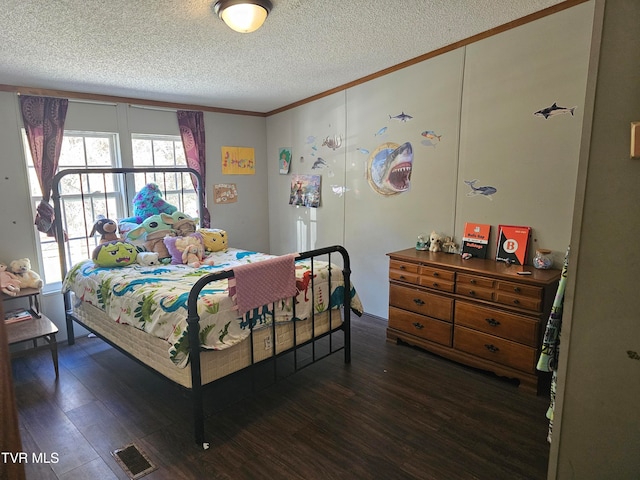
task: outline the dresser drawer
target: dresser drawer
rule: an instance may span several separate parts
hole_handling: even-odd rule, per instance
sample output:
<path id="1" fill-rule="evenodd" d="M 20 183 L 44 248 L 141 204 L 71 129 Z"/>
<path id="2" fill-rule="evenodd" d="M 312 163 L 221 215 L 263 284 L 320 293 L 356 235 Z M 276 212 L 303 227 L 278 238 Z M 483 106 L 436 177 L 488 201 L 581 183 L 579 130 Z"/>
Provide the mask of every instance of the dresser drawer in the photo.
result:
<path id="1" fill-rule="evenodd" d="M 431 277 L 420 276 L 419 283 L 422 286 L 439 290 L 452 293 L 454 292 L 455 286 L 454 282 L 452 281 L 441 280 L 437 278 Z"/>
<path id="2" fill-rule="evenodd" d="M 453 299 L 448 298 L 443 296 L 426 292 L 408 287 L 390 284 L 390 297 L 389 299 L 390 305 L 403 309 L 449 322 L 452 322 L 453 306 Z"/>
<path id="3" fill-rule="evenodd" d="M 533 298 L 537 299 L 541 299 L 542 295 L 542 288 L 540 287 L 501 281 L 497 281 L 497 291 L 503 292 L 514 295 L 520 296 L 524 296 Z"/>
<path id="4" fill-rule="evenodd" d="M 514 294 L 510 294 L 500 291 L 498 291 L 495 296 L 496 301 L 502 304 L 525 309 L 530 310 L 536 312 L 540 311 L 542 303 L 541 298 L 535 298 L 518 295 Z"/>
<path id="5" fill-rule="evenodd" d="M 450 323 L 417 314 L 390 306 L 389 309 L 389 327 L 398 330 L 450 347 L 452 343 L 452 324 Z"/>
<path id="6" fill-rule="evenodd" d="M 475 288 L 494 289 L 496 281 L 494 279 L 472 275 L 464 274 L 458 274 L 456 283 L 459 285 L 463 285 L 466 288 Z"/>
<path id="7" fill-rule="evenodd" d="M 538 334 L 539 330 L 539 323 L 537 320 L 520 315 L 508 313 L 500 310 L 476 305 L 462 301 L 456 301 L 454 320 L 455 324 L 467 327 L 516 342 L 535 347 L 539 344 Z"/>
<path id="8" fill-rule="evenodd" d="M 398 270 L 389 270 L 389 279 L 415 284 L 419 284 L 420 278 L 417 273 L 411 273 Z"/>
<path id="9" fill-rule="evenodd" d="M 454 332 L 454 348 L 479 357 L 529 373 L 535 373 L 535 367 L 537 350 L 531 347 L 520 344 L 514 342 L 456 325 Z"/>
<path id="10" fill-rule="evenodd" d="M 390 270 L 397 270 L 403 272 L 418 274 L 419 272 L 419 265 L 417 264 L 403 262 L 396 260 L 390 260 Z"/>
<path id="11" fill-rule="evenodd" d="M 457 281 L 455 288 L 455 293 L 466 296 L 472 298 L 490 301 L 494 301 L 494 291 L 485 288 L 481 288 L 468 284 L 461 284 Z"/>
<path id="12" fill-rule="evenodd" d="M 455 272 L 447 270 L 439 269 L 427 266 L 421 266 L 419 270 L 420 275 L 424 277 L 429 278 L 435 279 L 441 281 L 446 281 L 453 282 L 455 278 Z"/>

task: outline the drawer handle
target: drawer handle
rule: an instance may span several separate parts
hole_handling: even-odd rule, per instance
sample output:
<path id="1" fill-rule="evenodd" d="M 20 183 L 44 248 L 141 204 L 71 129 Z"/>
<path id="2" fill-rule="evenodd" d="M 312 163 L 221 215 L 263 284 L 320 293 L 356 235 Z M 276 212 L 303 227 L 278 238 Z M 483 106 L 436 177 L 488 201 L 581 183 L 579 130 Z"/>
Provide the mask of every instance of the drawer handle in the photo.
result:
<path id="1" fill-rule="evenodd" d="M 495 353 L 499 351 L 499 348 L 491 344 L 486 344 L 484 345 L 486 349 L 493 353 Z"/>
<path id="2" fill-rule="evenodd" d="M 499 326 L 500 324 L 500 322 L 492 318 L 487 318 L 485 319 L 488 324 L 494 327 Z"/>
<path id="3" fill-rule="evenodd" d="M 414 299 L 413 298 L 414 303 L 421 306 L 425 304 L 425 302 L 418 298 Z"/>
<path id="4" fill-rule="evenodd" d="M 422 324 L 418 322 L 414 322 L 412 325 L 417 329 L 419 329 L 419 330 L 424 328 L 424 324 L 423 326 Z"/>
<path id="5" fill-rule="evenodd" d="M 432 286 L 436 288 L 440 286 L 439 285 L 437 282 L 433 282 L 432 285 Z"/>
<path id="6" fill-rule="evenodd" d="M 439 273 L 438 272 L 434 272 L 433 275 L 435 277 L 439 277 Z"/>
<path id="7" fill-rule="evenodd" d="M 520 287 L 514 287 L 514 292 L 519 293 L 521 291 Z"/>
<path id="8" fill-rule="evenodd" d="M 469 295 L 476 295 L 476 292 L 473 290 L 469 290 Z"/>
<path id="9" fill-rule="evenodd" d="M 470 282 L 471 284 L 475 285 L 477 283 L 475 279 L 471 279 Z"/>
<path id="10" fill-rule="evenodd" d="M 399 265 L 401 266 L 399 267 L 401 270 L 405 270 L 407 268 L 403 265 Z"/>
<path id="11" fill-rule="evenodd" d="M 513 302 L 514 304 L 519 305 L 520 303 L 521 302 L 517 299 L 514 299 Z"/>
<path id="12" fill-rule="evenodd" d="M 399 278 L 401 280 L 405 280 L 405 276 L 404 275 L 400 275 Z"/>

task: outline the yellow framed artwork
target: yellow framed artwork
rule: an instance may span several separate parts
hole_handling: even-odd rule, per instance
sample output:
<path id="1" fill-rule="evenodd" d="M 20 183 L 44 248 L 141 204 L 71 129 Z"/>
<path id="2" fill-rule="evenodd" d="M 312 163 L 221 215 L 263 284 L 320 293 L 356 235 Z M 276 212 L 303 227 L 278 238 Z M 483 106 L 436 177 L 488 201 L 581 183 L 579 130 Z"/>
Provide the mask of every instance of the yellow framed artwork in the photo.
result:
<path id="1" fill-rule="evenodd" d="M 222 169 L 222 173 L 226 175 L 229 174 L 247 174 L 251 175 L 255 174 L 255 148 L 247 147 L 221 146 Z"/>

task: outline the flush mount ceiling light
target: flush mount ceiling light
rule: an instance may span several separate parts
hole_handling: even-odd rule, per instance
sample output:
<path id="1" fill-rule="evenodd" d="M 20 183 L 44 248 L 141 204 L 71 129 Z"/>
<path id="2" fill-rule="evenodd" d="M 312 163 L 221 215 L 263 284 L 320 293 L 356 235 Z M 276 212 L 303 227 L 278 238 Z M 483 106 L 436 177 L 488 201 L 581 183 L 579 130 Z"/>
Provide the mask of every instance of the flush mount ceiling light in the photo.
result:
<path id="1" fill-rule="evenodd" d="M 268 0 L 219 0 L 214 5 L 214 12 L 232 29 L 241 33 L 249 33 L 254 31 L 261 27 L 272 8 L 272 3 Z"/>

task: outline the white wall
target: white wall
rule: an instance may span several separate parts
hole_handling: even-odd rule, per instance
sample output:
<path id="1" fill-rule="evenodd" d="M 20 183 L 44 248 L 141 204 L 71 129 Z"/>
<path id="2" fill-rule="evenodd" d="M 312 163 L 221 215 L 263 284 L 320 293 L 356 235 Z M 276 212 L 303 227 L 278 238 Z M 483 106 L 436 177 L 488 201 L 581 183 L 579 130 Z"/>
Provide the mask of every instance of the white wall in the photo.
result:
<path id="1" fill-rule="evenodd" d="M 490 255 L 494 255 L 498 224 L 528 225 L 533 228 L 532 252 L 537 246 L 553 250 L 559 268 L 570 239 L 588 67 L 594 2 L 588 2 L 378 78 L 322 99 L 267 118 L 267 145 L 269 161 L 269 212 L 272 250 L 281 253 L 305 246 L 326 246 L 321 240 L 311 244 L 300 241 L 302 232 L 295 225 L 312 223 L 332 241 L 340 238 L 352 255 L 354 280 L 367 312 L 386 319 L 388 307 L 387 252 L 414 246 L 417 234 L 435 231 L 454 236 L 459 243 L 465 221 L 493 224 Z M 373 191 L 366 178 L 367 155 L 385 142 L 412 143 L 414 154 L 410 191 L 388 197 Z M 287 205 L 290 176 L 277 175 L 278 148 L 292 146 L 295 173 L 322 173 L 322 206 L 317 210 Z M 331 188 L 338 178 L 325 169 L 312 170 L 306 138 L 311 135 L 321 136 L 328 134 L 344 134 L 344 147 L 333 152 L 321 147 L 319 156 L 330 154 L 332 172 L 343 172 L 347 193 L 337 199 Z M 554 104 L 576 108 L 575 113 L 544 119 L 532 113 Z M 493 186 L 498 190 L 493 196 L 468 196 L 470 189 L 463 181 L 478 179 L 478 186 Z M 422 131 L 432 130 L 442 137 L 428 145 Z M 389 118 L 402 112 L 414 117 L 405 123 Z M 385 135 L 374 135 L 385 126 Z"/>
<path id="2" fill-rule="evenodd" d="M 227 230 L 232 246 L 249 250 L 269 251 L 269 231 L 267 199 L 266 120 L 260 117 L 204 112 L 207 167 L 206 173 L 207 201 L 213 227 Z M 4 226 L 0 232 L 0 261 L 7 263 L 16 258 L 30 257 L 34 270 L 39 269 L 33 222 L 34 215 L 30 200 L 27 173 L 21 141 L 22 119 L 19 110 L 18 98 L 14 93 L 0 92 L 0 143 L 2 150 L 0 161 L 2 168 L 0 195 L 1 205 L 12 207 L 0 209 L 0 224 Z M 131 134 L 137 134 L 179 135 L 175 111 L 134 106 L 126 104 L 77 101 L 70 99 L 65 125 L 65 129 L 118 133 L 124 166 L 131 166 Z M 245 146 L 255 148 L 256 175 L 222 175 L 221 146 Z M 58 291 L 46 291 L 42 310 L 60 327 L 60 340 L 66 337 L 62 297 Z M 214 183 L 237 183 L 238 201 L 232 204 L 213 204 L 213 187 Z"/>
<path id="3" fill-rule="evenodd" d="M 579 172 L 580 185 L 572 237 L 572 250 L 563 322 L 554 441 L 551 448 L 549 478 L 566 479 L 636 479 L 640 477 L 640 410 L 637 405 L 640 394 L 640 361 L 631 352 L 640 353 L 640 299 L 637 280 L 640 262 L 634 248 L 640 237 L 640 219 L 637 212 L 640 201 L 640 159 L 630 159 L 630 122 L 640 121 L 640 82 L 638 67 L 640 63 L 640 39 L 636 33 L 640 21 L 640 3 L 635 0 L 597 0 L 598 27 L 602 21 L 600 14 L 604 11 L 601 36 L 597 27 L 594 36 L 594 67 L 589 77 L 591 95 L 595 94 L 592 129 L 585 129 Z M 601 50 L 596 51 L 601 37 Z"/>

